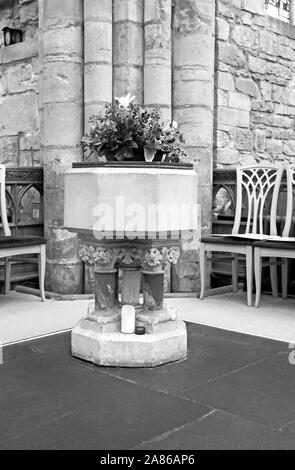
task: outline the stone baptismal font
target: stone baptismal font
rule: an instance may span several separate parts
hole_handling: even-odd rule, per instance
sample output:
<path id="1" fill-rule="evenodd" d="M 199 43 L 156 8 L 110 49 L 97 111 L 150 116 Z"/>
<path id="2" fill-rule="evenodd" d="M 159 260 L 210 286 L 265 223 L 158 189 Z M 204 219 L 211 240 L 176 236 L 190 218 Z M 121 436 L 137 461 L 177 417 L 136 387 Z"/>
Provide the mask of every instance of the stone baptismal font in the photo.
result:
<path id="1" fill-rule="evenodd" d="M 81 320 L 72 331 L 72 355 L 102 366 L 151 367 L 182 359 L 187 356 L 187 335 L 185 322 L 177 318 L 177 312 L 164 302 L 164 275 L 167 264 L 177 264 L 183 242 L 195 234 L 197 229 L 197 175 L 191 164 L 126 163 L 122 164 L 109 162 L 94 164 L 73 164 L 73 168 L 65 174 L 65 224 L 68 229 L 79 234 L 81 258 L 85 264 L 93 268 L 95 279 L 95 307 L 93 311 L 89 311 L 86 318 Z M 122 273 L 119 292 L 119 268 Z M 143 301 L 139 302 L 141 290 Z"/>

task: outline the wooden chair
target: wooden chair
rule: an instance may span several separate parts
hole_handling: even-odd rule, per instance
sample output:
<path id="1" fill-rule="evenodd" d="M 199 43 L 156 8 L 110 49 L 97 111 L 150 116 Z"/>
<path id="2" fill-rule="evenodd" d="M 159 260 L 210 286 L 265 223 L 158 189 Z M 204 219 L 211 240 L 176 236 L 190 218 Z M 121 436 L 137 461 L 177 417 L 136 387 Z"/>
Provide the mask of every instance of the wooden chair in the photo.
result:
<path id="1" fill-rule="evenodd" d="M 227 252 L 232 254 L 232 277 L 233 291 L 237 293 L 238 287 L 238 255 L 243 253 L 246 257 L 247 301 L 248 306 L 252 305 L 253 262 L 253 251 L 252 246 L 255 241 L 267 233 L 272 235 L 276 235 L 277 231 L 275 218 L 279 189 L 283 171 L 283 167 L 272 164 L 258 164 L 255 166 L 245 166 L 237 168 L 236 203 L 234 225 L 231 234 L 225 235 L 212 235 L 201 239 L 199 259 L 200 259 L 200 268 L 201 286 L 200 299 L 203 299 L 205 295 L 206 271 L 206 262 L 207 254 L 214 251 L 219 252 Z M 242 216 L 242 207 L 243 203 L 247 209 L 246 227 L 244 233 L 240 233 L 242 226 L 241 222 Z M 271 266 L 272 282 L 275 286 L 275 267 Z M 269 214 L 265 214 L 268 210 Z"/>
<path id="2" fill-rule="evenodd" d="M 254 252 L 254 264 L 255 276 L 256 292 L 255 307 L 259 307 L 261 295 L 261 284 L 262 260 L 264 257 L 271 258 L 282 258 L 282 297 L 287 299 L 288 273 L 288 258 L 295 258 L 295 237 L 289 237 L 292 225 L 294 206 L 295 174 L 295 165 L 291 165 L 286 168 L 287 178 L 287 194 L 286 215 L 284 227 L 281 237 L 279 236 L 272 239 L 261 241 L 257 241 L 253 244 Z M 277 286 L 272 286 L 273 294 L 277 295 Z"/>
<path id="3" fill-rule="evenodd" d="M 4 236 L 0 236 L 0 258 L 5 258 L 17 255 L 32 254 L 38 254 L 39 283 L 40 287 L 41 300 L 45 302 L 45 294 L 44 285 L 46 261 L 46 239 L 38 236 L 11 236 L 11 231 L 8 223 L 6 206 L 5 185 L 5 166 L 0 164 L 0 210 L 3 232 L 4 230 Z M 6 276 L 10 271 L 6 269 Z"/>

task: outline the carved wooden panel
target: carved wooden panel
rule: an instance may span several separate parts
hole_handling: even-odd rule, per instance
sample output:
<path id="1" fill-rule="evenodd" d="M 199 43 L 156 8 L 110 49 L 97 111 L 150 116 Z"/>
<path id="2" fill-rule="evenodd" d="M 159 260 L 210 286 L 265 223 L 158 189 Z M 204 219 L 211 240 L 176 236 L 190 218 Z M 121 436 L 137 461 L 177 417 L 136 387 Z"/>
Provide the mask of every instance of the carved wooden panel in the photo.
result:
<path id="1" fill-rule="evenodd" d="M 19 167 L 20 168 L 6 167 L 6 196 L 8 220 L 12 235 L 39 235 L 43 236 L 44 228 L 44 212 L 43 189 L 43 168 Z M 12 282 L 37 278 L 38 274 L 37 264 L 24 262 L 23 260 L 18 261 L 16 256 L 12 265 Z M 0 264 L 0 282 L 4 281 L 3 264 Z M 0 233 L 3 234 L 2 225 L 0 222 Z"/>

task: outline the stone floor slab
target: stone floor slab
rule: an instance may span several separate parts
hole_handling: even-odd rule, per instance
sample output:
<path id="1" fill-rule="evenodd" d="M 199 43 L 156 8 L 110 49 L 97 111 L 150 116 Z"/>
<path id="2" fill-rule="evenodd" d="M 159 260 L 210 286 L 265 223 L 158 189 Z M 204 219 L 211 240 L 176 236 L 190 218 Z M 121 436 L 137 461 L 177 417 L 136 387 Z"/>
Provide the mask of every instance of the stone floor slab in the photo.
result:
<path id="1" fill-rule="evenodd" d="M 264 424 L 279 429 L 289 422 L 295 419 L 295 403 L 294 399 L 295 381 L 295 367 L 288 362 L 288 352 L 286 353 L 276 353 L 275 355 L 248 365 L 238 370 L 211 381 L 200 386 L 195 386 L 182 392 L 181 395 L 191 400 L 217 408 L 241 417 L 252 419 L 259 423 Z"/>
<path id="2" fill-rule="evenodd" d="M 143 450 L 286 450 L 295 449 L 295 437 L 291 436 L 287 433 L 271 429 L 262 425 L 257 425 L 257 423 L 219 411 L 213 411 L 213 412 L 197 421 L 178 430 L 173 431 L 167 435 L 160 436 L 148 442 L 143 443 L 135 448 Z"/>
<path id="3" fill-rule="evenodd" d="M 294 366 L 288 363 L 289 350 L 287 344 L 195 324 L 188 324 L 189 360 L 152 369 L 122 369 L 99 367 L 72 357 L 70 353 L 70 333 L 61 334 L 4 348 L 5 364 L 0 366 L 0 449 L 6 449 L 187 449 L 295 449 L 295 407 L 293 397 L 295 386 Z"/>
<path id="4" fill-rule="evenodd" d="M 117 368 L 108 368 L 102 370 L 114 376 L 131 380 L 143 386 L 152 388 L 158 390 L 176 394 L 180 394 L 182 390 L 201 384 L 249 364 L 273 355 L 275 352 L 270 348 L 228 340 L 227 338 L 218 338 L 217 333 L 213 337 L 196 334 L 188 338 L 188 355 L 186 360 L 171 364 L 164 368 L 160 366 L 154 370 L 148 369 L 141 370 L 139 369 Z"/>
<path id="5" fill-rule="evenodd" d="M 128 448 L 155 435 L 183 425 L 193 419 L 197 419 L 208 412 L 208 407 L 192 403 L 184 399 L 166 395 L 102 373 L 98 367 L 91 369 L 83 362 L 63 361 L 62 356 L 58 362 L 49 354 L 40 353 L 29 357 L 19 357 L 0 368 L 1 392 L 0 447 L 15 449 L 102 449 L 106 448 L 119 449 Z"/>

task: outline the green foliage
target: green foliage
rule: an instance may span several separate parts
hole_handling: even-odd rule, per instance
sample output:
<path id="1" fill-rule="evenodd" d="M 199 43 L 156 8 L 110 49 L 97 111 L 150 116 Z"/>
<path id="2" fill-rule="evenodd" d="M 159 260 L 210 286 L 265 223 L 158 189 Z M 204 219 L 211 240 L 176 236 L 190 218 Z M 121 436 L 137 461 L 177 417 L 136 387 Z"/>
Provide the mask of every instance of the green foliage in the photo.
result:
<path id="1" fill-rule="evenodd" d="M 160 114 L 159 109 L 155 108 L 148 110 L 132 102 L 134 98 L 129 93 L 126 97 L 116 98 L 114 102 L 106 105 L 104 114 L 94 115 L 90 118 L 90 133 L 83 137 L 81 142 L 83 149 L 88 155 L 88 159 L 93 158 L 100 160 L 106 159 L 108 161 L 116 160 L 123 161 L 134 157 L 133 149 L 141 149 L 145 148 L 154 149 L 160 151 L 163 155 L 162 161 L 169 162 L 178 162 L 183 158 L 187 156 L 181 145 L 183 141 L 181 133 L 177 129 L 177 125 L 175 122 L 164 125 L 160 120 Z"/>

